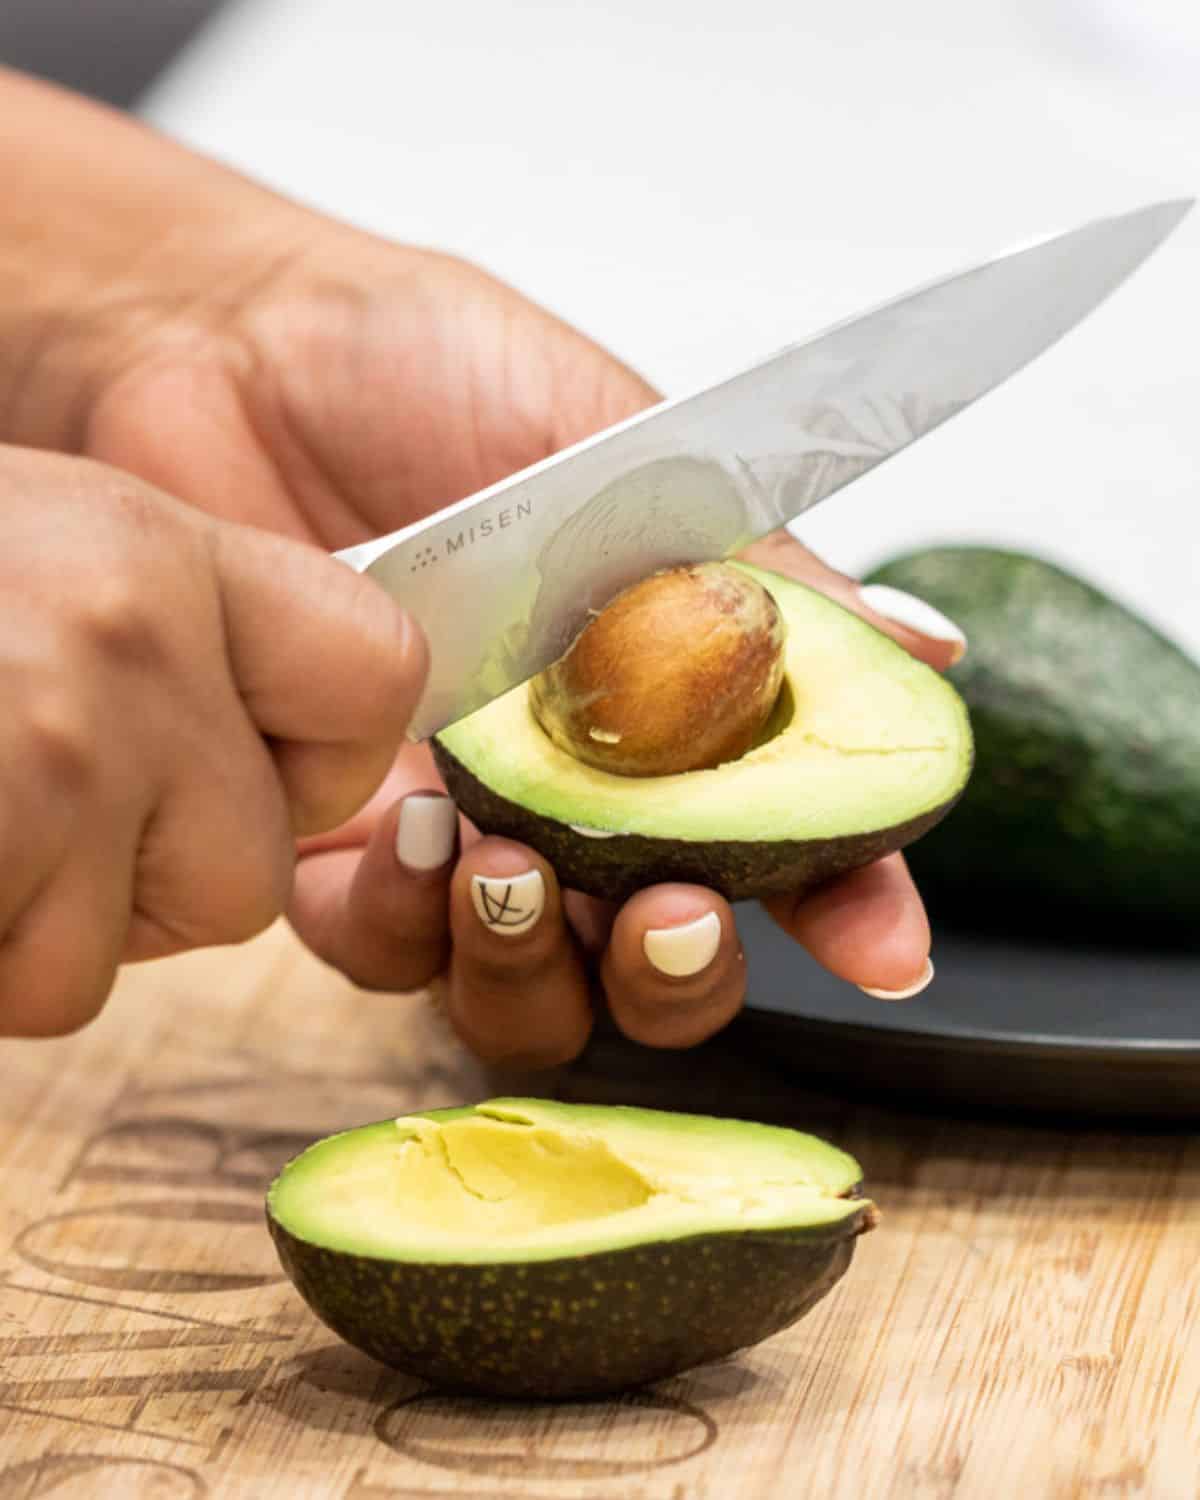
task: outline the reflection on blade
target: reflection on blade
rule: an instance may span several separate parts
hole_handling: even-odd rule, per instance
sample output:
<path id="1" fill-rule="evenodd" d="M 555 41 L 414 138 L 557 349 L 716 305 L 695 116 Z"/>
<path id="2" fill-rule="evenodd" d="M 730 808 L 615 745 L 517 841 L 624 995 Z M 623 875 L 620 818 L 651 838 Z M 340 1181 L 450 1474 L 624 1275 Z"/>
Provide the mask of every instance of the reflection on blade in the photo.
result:
<path id="1" fill-rule="evenodd" d="M 430 637 L 434 670 L 412 732 L 427 736 L 531 676 L 562 652 L 592 610 L 600 609 L 621 588 L 661 566 L 722 557 L 799 515 L 943 422 L 1049 347 L 1110 293 L 1175 227 L 1192 204 L 1177 201 L 1094 222 L 931 284 L 795 345 L 699 394 L 662 404 L 404 531 L 339 555 L 376 578 L 414 613 Z"/>

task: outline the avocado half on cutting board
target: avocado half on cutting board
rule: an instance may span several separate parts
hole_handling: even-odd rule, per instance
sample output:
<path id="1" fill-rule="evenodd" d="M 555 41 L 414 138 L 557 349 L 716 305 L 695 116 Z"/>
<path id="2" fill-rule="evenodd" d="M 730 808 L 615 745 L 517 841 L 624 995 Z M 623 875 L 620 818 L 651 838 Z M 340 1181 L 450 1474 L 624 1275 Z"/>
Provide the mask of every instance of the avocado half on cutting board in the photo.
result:
<path id="1" fill-rule="evenodd" d="M 859 1195 L 860 1169 L 849 1155 L 811 1136 L 780 1127 L 642 1109 L 510 1098 L 410 1115 L 337 1134 L 313 1145 L 285 1167 L 267 1194 L 268 1223 L 285 1270 L 313 1312 L 344 1339 L 378 1360 L 449 1390 L 508 1398 L 549 1399 L 603 1395 L 660 1379 L 755 1343 L 801 1319 L 835 1284 L 850 1265 L 856 1238 L 875 1223 L 875 1206 Z"/>
<path id="2" fill-rule="evenodd" d="M 781 669 L 769 711 L 750 746 L 713 765 L 670 774 L 623 774 L 586 762 L 538 719 L 539 679 L 519 686 L 437 735 L 432 748 L 447 787 L 463 812 L 483 831 L 518 839 L 544 854 L 566 886 L 617 901 L 652 883 L 677 880 L 703 884 L 734 900 L 784 893 L 798 894 L 913 842 L 943 818 L 961 794 L 971 773 L 972 739 L 965 705 L 946 680 L 858 616 L 805 585 L 741 562 L 674 570 L 646 581 L 651 590 L 680 575 L 697 587 L 679 603 L 652 600 L 624 622 L 582 703 L 597 718 L 588 732 L 601 742 L 620 741 L 627 724 L 599 716 L 621 696 L 615 681 L 626 667 L 645 665 L 650 687 L 628 716 L 636 733 L 661 716 L 675 723 L 678 754 L 707 734 L 731 687 L 753 680 L 752 666 L 735 639 L 716 668 L 704 670 L 707 643 L 716 637 L 730 606 L 713 581 L 764 594 L 778 620 Z M 568 668 L 593 628 L 621 617 L 621 595 L 575 641 L 560 665 Z M 694 681 L 675 682 L 693 664 Z"/>

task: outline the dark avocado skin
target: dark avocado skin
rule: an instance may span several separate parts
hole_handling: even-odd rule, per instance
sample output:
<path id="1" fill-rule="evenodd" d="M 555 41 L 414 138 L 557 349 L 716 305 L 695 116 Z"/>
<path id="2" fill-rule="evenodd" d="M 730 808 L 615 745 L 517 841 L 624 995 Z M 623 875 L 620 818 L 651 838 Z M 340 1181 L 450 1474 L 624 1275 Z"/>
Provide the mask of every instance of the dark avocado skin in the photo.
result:
<path id="1" fill-rule="evenodd" d="M 541 1400 L 600 1397 L 665 1378 L 760 1341 L 799 1320 L 832 1289 L 851 1263 L 856 1236 L 871 1225 L 874 1210 L 865 1204 L 862 1212 L 837 1225 L 766 1233 L 724 1232 L 545 1262 L 435 1265 L 382 1260 L 320 1248 L 298 1239 L 268 1215 L 268 1223 L 283 1266 L 312 1311 L 341 1338 L 378 1360 L 449 1391 L 498 1398 Z"/>
<path id="2" fill-rule="evenodd" d="M 696 842 L 631 834 L 599 839 L 579 834 L 565 824 L 544 817 L 497 794 L 458 761 L 439 741 L 432 741 L 433 754 L 448 790 L 463 813 L 483 831 L 521 841 L 546 857 L 564 886 L 611 900 L 624 900 L 647 885 L 668 881 L 692 882 L 708 886 L 733 901 L 790 893 L 798 896 L 841 874 L 862 867 L 915 841 L 936 825 L 954 806 L 955 798 L 909 821 L 869 832 L 822 840 Z"/>
<path id="3" fill-rule="evenodd" d="M 970 712 L 976 748 L 975 771 L 953 819 L 912 850 L 909 861 L 936 915 L 959 916 L 970 925 L 1121 940 L 1140 937 L 1200 943 L 1200 667 L 1144 621 L 1085 581 L 1037 557 L 979 547 L 945 547 L 904 556 L 878 569 L 869 579 L 914 593 L 948 614 L 967 632 L 969 653 L 949 674 Z"/>

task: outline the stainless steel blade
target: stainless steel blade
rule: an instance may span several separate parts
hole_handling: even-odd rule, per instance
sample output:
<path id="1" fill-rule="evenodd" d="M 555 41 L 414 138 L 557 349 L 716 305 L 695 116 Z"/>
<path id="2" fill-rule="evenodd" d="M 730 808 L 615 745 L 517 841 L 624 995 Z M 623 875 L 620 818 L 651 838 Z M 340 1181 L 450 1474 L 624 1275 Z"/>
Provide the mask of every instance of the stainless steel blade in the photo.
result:
<path id="1" fill-rule="evenodd" d="M 430 682 L 410 731 L 417 738 L 432 734 L 533 675 L 562 653 L 588 616 L 630 583 L 661 566 L 723 557 L 799 515 L 943 422 L 1024 366 L 1098 305 L 1177 225 L 1193 204 L 1181 199 L 1086 224 L 931 283 L 805 340 L 695 395 L 665 402 L 406 529 L 336 554 L 381 583 L 415 615 L 429 636 L 433 663 Z"/>

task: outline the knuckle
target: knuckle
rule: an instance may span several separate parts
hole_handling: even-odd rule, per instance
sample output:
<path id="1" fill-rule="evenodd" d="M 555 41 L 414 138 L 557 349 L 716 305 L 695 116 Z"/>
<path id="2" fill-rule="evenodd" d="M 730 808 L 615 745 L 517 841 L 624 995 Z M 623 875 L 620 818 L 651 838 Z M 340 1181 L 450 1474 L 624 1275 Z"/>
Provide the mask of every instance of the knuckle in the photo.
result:
<path id="1" fill-rule="evenodd" d="M 545 982 L 557 968 L 561 957 L 560 943 L 556 935 L 538 933 L 521 937 L 496 939 L 486 948 L 462 954 L 462 967 L 476 987 L 493 992 L 521 994 Z"/>
<path id="2" fill-rule="evenodd" d="M 292 866 L 282 857 L 268 858 L 246 861 L 229 885 L 221 916 L 222 940 L 235 943 L 249 940 L 268 928 L 284 912 L 289 899 L 292 880 Z"/>
<path id="3" fill-rule="evenodd" d="M 486 969 L 465 961 L 456 951 L 450 976 L 448 1013 L 458 1037 L 481 1061 L 491 1066 L 536 1070 L 556 1067 L 571 1062 L 584 1050 L 593 1028 L 594 1015 L 583 975 L 561 961 L 551 961 L 523 974 L 520 983 L 514 983 L 511 971 L 499 981 L 485 977 Z"/>
<path id="4" fill-rule="evenodd" d="M 541 1043 L 508 1054 L 496 1060 L 492 1065 L 498 1067 L 505 1067 L 520 1071 L 540 1072 L 567 1065 L 575 1060 L 582 1048 L 582 1044 L 576 1046 Z"/>
<path id="5" fill-rule="evenodd" d="M 319 747 L 314 755 L 309 753 L 310 747 L 290 745 L 276 749 L 276 762 L 281 774 L 290 833 L 297 838 L 314 837 L 340 827 L 361 810 L 384 781 L 394 757 L 389 747 L 369 754 L 354 747 L 348 750 Z"/>
<path id="6" fill-rule="evenodd" d="M 79 703 L 69 701 L 65 694 L 46 692 L 26 709 L 24 728 L 32 764 L 38 768 L 39 776 L 58 792 L 78 793 L 91 783 L 95 766 L 95 736 Z"/>
<path id="7" fill-rule="evenodd" d="M 255 754 L 240 756 L 235 741 L 226 764 L 218 768 L 207 762 L 181 767 L 175 780 L 167 786 L 141 836 L 135 885 L 135 908 L 140 916 L 170 942 L 172 949 L 246 941 L 266 929 L 283 913 L 291 899 L 296 859 L 283 794 L 270 774 L 265 757 Z"/>
<path id="8" fill-rule="evenodd" d="M 108 662 L 129 666 L 153 666 L 163 659 L 162 631 L 153 595 L 130 571 L 122 568 L 100 576 L 76 602 L 74 613 L 75 630 L 89 652 Z"/>
<path id="9" fill-rule="evenodd" d="M 562 1066 L 576 1060 L 586 1044 L 590 1028 L 578 1032 L 532 1037 L 519 1036 L 512 1028 L 496 1029 L 481 1027 L 464 1018 L 455 1017 L 454 1024 L 460 1039 L 481 1062 L 490 1067 L 538 1071 Z"/>
<path id="10" fill-rule="evenodd" d="M 236 861 L 215 862 L 194 881 L 188 881 L 187 912 L 154 912 L 157 921 L 174 936 L 180 946 L 189 947 L 247 942 L 271 926 L 285 910 L 290 900 L 293 866 L 284 849 L 256 851 L 251 847 L 240 852 Z"/>
<path id="11" fill-rule="evenodd" d="M 645 1046 L 671 1050 L 690 1048 L 709 1040 L 731 1022 L 737 1009 L 736 1005 L 693 1003 L 664 1010 L 649 1006 L 628 1005 L 614 1008 L 613 1014 L 621 1031 L 631 1040 Z"/>
<path id="12" fill-rule="evenodd" d="M 403 948 L 397 956 L 387 987 L 402 991 L 417 990 L 427 987 L 446 969 L 449 959 L 450 946 L 447 938 L 435 941 L 414 943 Z"/>
<path id="13" fill-rule="evenodd" d="M 109 979 L 78 978 L 73 983 L 63 979 L 54 984 L 43 980 L 32 989 L 18 977 L 6 974 L 0 964 L 0 1035 L 29 1039 L 50 1039 L 68 1036 L 81 1030 L 96 1018 L 105 1005 L 111 985 Z"/>
<path id="14" fill-rule="evenodd" d="M 143 915 L 150 927 L 162 935 L 162 952 L 177 953 L 210 946 L 235 945 L 250 941 L 270 927 L 283 909 L 228 893 L 218 908 L 208 909 L 200 913 L 151 910 Z"/>
<path id="15" fill-rule="evenodd" d="M 415 698 L 424 682 L 428 669 L 428 652 L 424 637 L 406 614 L 388 601 L 393 623 L 377 653 L 379 734 L 389 742 L 403 734 L 411 715 Z"/>
<path id="16" fill-rule="evenodd" d="M 524 1059 L 519 1060 L 520 1066 L 538 1070 L 564 1066 L 575 1061 L 586 1047 L 592 1028 L 590 1022 L 586 1022 L 570 1033 L 564 1032 L 559 1038 L 544 1040 L 528 1050 Z"/>
<path id="17" fill-rule="evenodd" d="M 717 972 L 684 979 L 665 979 L 651 987 L 622 983 L 611 967 L 605 968 L 603 985 L 613 1018 L 623 1034 L 640 1045 L 668 1049 L 686 1048 L 705 1042 L 732 1021 L 743 1004 L 746 988 L 746 965 L 736 956 L 732 963 L 719 966 Z"/>
<path id="18" fill-rule="evenodd" d="M 353 737 L 363 744 L 387 744 L 393 752 L 407 725 L 416 697 L 424 683 L 428 668 L 428 649 L 424 636 L 409 614 L 374 582 L 347 572 L 340 585 L 350 593 L 347 605 L 354 609 L 360 644 L 358 660 L 359 684 L 354 700 L 359 732 Z"/>
<path id="19" fill-rule="evenodd" d="M 330 959 L 358 987 L 372 991 L 390 993 L 404 993 L 422 990 L 431 985 L 446 968 L 449 960 L 449 944 L 447 940 L 431 942 L 416 941 L 380 957 L 356 955 L 341 962 Z"/>
<path id="20" fill-rule="evenodd" d="M 249 941 L 268 929 L 278 917 L 283 909 L 282 904 L 274 905 L 268 902 L 247 901 L 244 905 L 231 911 L 222 922 L 217 940 L 222 943 L 237 944 Z"/>

